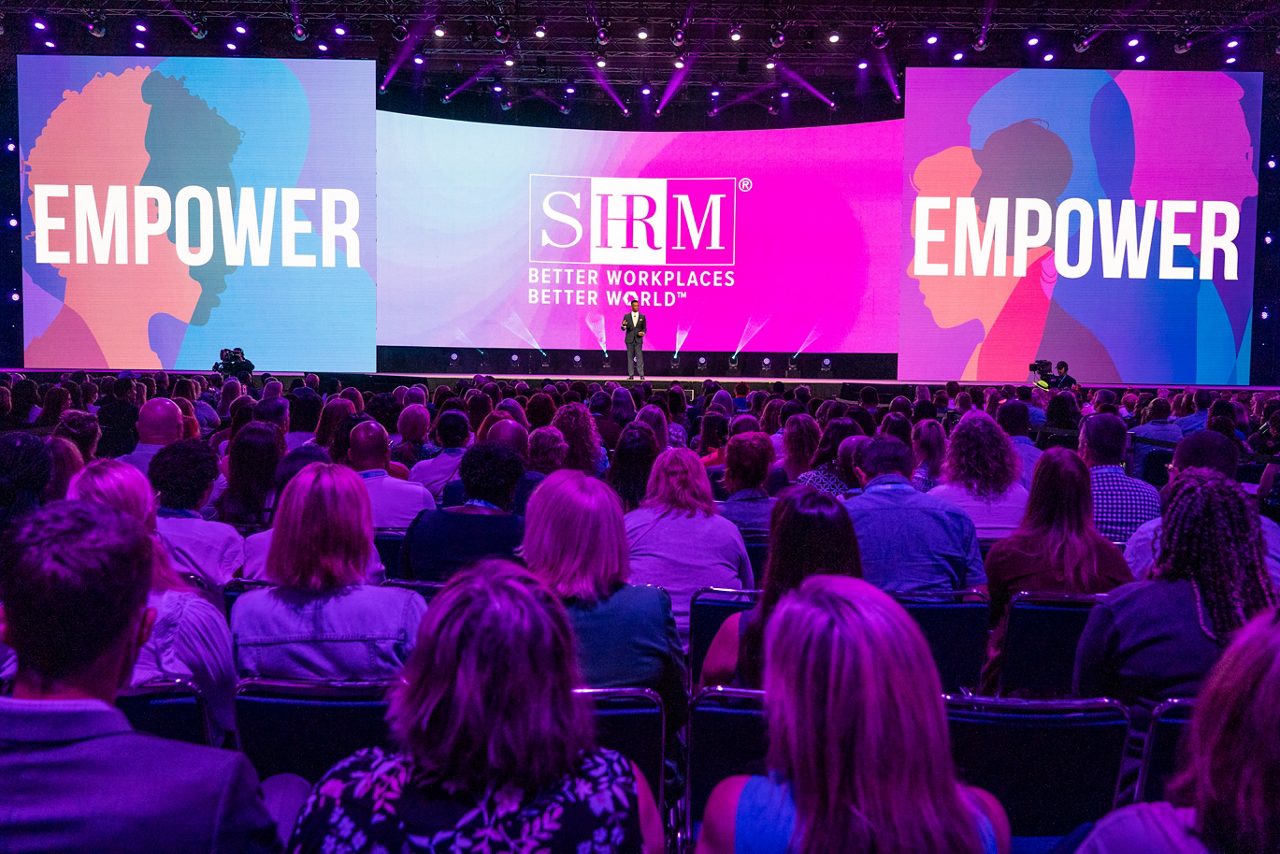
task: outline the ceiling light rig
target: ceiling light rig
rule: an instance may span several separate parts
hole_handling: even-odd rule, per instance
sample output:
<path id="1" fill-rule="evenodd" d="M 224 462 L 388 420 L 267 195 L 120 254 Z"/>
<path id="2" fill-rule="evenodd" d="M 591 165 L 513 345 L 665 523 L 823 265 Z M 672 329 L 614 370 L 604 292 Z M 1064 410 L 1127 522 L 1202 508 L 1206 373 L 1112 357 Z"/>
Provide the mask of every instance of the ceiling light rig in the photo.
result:
<path id="1" fill-rule="evenodd" d="M 870 43 L 873 48 L 877 50 L 884 50 L 889 46 L 890 40 L 887 24 L 877 24 L 872 27 L 870 39 Z"/>

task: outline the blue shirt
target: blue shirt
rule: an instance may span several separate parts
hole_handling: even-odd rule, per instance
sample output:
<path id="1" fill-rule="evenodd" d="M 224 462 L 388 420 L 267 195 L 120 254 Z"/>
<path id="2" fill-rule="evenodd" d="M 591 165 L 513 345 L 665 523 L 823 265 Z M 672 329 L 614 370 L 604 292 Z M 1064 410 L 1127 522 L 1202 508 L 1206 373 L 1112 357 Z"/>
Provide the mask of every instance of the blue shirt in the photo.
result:
<path id="1" fill-rule="evenodd" d="M 1154 450 L 1171 451 L 1171 449 L 1142 442 L 1136 439 L 1151 439 L 1167 442 L 1178 443 L 1183 437 L 1183 431 L 1178 422 L 1171 417 L 1163 420 L 1154 420 L 1133 429 L 1133 460 L 1130 472 L 1134 477 L 1143 477 L 1145 461 L 1148 454 Z"/>
<path id="2" fill-rule="evenodd" d="M 1128 476 L 1120 465 L 1099 465 L 1091 468 L 1090 475 L 1094 509 L 1094 521 L 1099 534 L 1113 542 L 1122 543 L 1127 541 L 1137 529 L 1147 522 L 1160 516 L 1161 510 L 1159 493 L 1151 484 Z"/>
<path id="3" fill-rule="evenodd" d="M 1176 424 L 1180 429 L 1183 436 L 1205 429 L 1207 424 L 1208 416 L 1207 410 L 1201 410 L 1176 420 Z"/>
<path id="4" fill-rule="evenodd" d="M 955 590 L 986 584 L 986 579 L 973 521 L 962 509 L 930 494 L 917 491 L 902 475 L 891 474 L 873 478 L 862 493 L 843 502 L 853 521 L 861 558 L 863 577 L 870 583 L 892 594 Z"/>
<path id="5" fill-rule="evenodd" d="M 1011 436 L 1014 451 L 1019 458 L 1021 466 L 1019 481 L 1028 491 L 1030 490 L 1035 467 L 1043 451 L 1037 447 L 1033 441 L 1027 436 Z"/>

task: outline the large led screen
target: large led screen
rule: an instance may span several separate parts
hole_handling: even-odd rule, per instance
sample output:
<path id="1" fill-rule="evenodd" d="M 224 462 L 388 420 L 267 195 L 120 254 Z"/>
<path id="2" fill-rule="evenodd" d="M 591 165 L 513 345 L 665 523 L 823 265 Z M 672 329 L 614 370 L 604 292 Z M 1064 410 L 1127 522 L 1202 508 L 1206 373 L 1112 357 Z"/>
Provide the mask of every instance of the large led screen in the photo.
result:
<path id="1" fill-rule="evenodd" d="M 648 350 L 886 353 L 896 350 L 902 125 L 898 122 L 779 130 L 724 132 L 605 132 L 490 125 L 378 112 L 379 344 L 404 346 L 624 350 L 620 321 L 630 299 L 638 298 L 648 319 Z"/>
<path id="2" fill-rule="evenodd" d="M 922 68 L 908 71 L 904 146 L 899 367 L 900 379 L 1026 380 L 1033 359 L 1066 360 L 1073 375 L 1086 382 L 1241 384 L 1249 381 L 1262 75 L 1255 73 Z"/>
<path id="3" fill-rule="evenodd" d="M 23 248 L 25 365 L 34 368 L 131 368 L 208 369 L 224 347 L 242 347 L 260 369 L 374 370 L 376 281 L 374 62 L 261 59 L 47 56 L 18 57 Z"/>

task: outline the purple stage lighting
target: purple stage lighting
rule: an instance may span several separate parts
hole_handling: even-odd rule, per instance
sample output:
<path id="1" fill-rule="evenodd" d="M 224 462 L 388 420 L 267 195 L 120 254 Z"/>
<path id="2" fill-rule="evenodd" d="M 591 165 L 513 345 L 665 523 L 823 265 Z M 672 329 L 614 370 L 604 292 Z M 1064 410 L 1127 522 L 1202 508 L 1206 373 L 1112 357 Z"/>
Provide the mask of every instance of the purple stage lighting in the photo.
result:
<path id="1" fill-rule="evenodd" d="M 10 301 L 16 302 L 20 301 L 20 295 L 16 292 L 10 294 Z M 1264 319 L 1266 319 L 1264 315 Z"/>
<path id="2" fill-rule="evenodd" d="M 235 51 L 237 49 L 237 45 L 232 42 L 227 42 L 225 46 L 227 50 L 231 51 Z"/>
<path id="3" fill-rule="evenodd" d="M 602 54 L 597 54 L 594 61 L 596 68 L 601 69 L 605 68 L 607 65 L 607 61 L 606 57 Z"/>
<path id="4" fill-rule="evenodd" d="M 1232 56 L 1225 60 L 1226 64 L 1235 64 L 1238 58 Z"/>
<path id="5" fill-rule="evenodd" d="M 1240 43 L 1238 39 L 1233 38 L 1227 42 L 1226 47 L 1230 49 L 1234 49 L 1238 47 Z"/>
<path id="6" fill-rule="evenodd" d="M 418 54 L 413 57 L 413 61 L 415 65 L 423 65 L 425 62 L 425 58 L 420 54 Z"/>
<path id="7" fill-rule="evenodd" d="M 1129 39 L 1126 45 L 1131 48 L 1138 46 L 1140 42 L 1138 38 L 1134 37 Z"/>
<path id="8" fill-rule="evenodd" d="M 929 34 L 925 40 L 928 45 L 935 45 L 939 42 L 939 37 L 935 34 Z"/>
<path id="9" fill-rule="evenodd" d="M 1040 42 L 1039 36 L 1032 35 L 1027 38 L 1026 44 L 1031 47 L 1036 47 Z"/>
<path id="10" fill-rule="evenodd" d="M 334 35 L 341 37 L 346 36 L 348 33 L 347 27 L 342 23 L 336 23 L 333 28 Z"/>
<path id="11" fill-rule="evenodd" d="M 44 41 L 44 46 L 49 49 L 55 49 L 56 45 L 53 41 L 49 40 Z"/>
<path id="12" fill-rule="evenodd" d="M 1053 53 L 1046 53 L 1043 57 L 1043 62 L 1051 62 L 1054 60 L 1055 56 Z"/>
<path id="13" fill-rule="evenodd" d="M 686 57 L 682 52 L 681 54 L 677 54 L 673 61 L 673 66 L 677 69 L 684 69 L 686 66 Z"/>
<path id="14" fill-rule="evenodd" d="M 7 143 L 6 148 L 7 151 L 12 153 L 12 152 L 16 151 L 16 144 L 11 141 Z M 1271 168 L 1274 168 L 1274 159 L 1271 163 Z"/>
<path id="15" fill-rule="evenodd" d="M 142 21 L 139 21 L 135 23 L 134 27 L 137 32 L 144 33 L 148 31 L 148 27 L 146 23 Z"/>
<path id="16" fill-rule="evenodd" d="M 868 69 L 868 63 L 865 61 L 860 61 L 857 65 L 858 70 L 864 71 Z"/>
<path id="17" fill-rule="evenodd" d="M 1140 54 L 1136 56 L 1134 61 L 1137 63 L 1144 63 L 1146 60 L 1146 54 Z"/>
<path id="18" fill-rule="evenodd" d="M 640 91 L 642 95 L 647 96 L 651 95 L 652 91 L 650 84 L 645 84 L 641 87 Z"/>
<path id="19" fill-rule="evenodd" d="M 39 31 L 45 31 L 48 27 L 46 23 L 41 19 L 35 19 L 32 24 L 35 29 Z"/>
<path id="20" fill-rule="evenodd" d="M 789 90 L 784 90 L 780 92 L 780 97 L 786 99 L 790 97 L 790 94 Z"/>
<path id="21" fill-rule="evenodd" d="M 720 88 L 716 87 L 711 90 L 710 95 L 713 98 L 718 98 L 721 93 Z"/>
<path id="22" fill-rule="evenodd" d="M 248 34 L 248 28 L 246 24 L 242 22 L 237 22 L 233 28 L 235 33 L 242 36 Z"/>
<path id="23" fill-rule="evenodd" d="M 1267 169 L 1275 169 L 1277 165 L 1277 158 L 1273 155 L 1267 159 L 1266 163 Z M 9 143 L 9 150 L 13 152 L 14 148 L 13 143 Z"/>
<path id="24" fill-rule="evenodd" d="M 326 43 L 321 42 L 317 44 L 317 49 L 321 52 L 328 52 L 329 49 Z"/>
<path id="25" fill-rule="evenodd" d="M 504 89 L 503 84 L 495 82 L 492 86 L 492 91 L 496 93 L 501 93 Z"/>
<path id="26" fill-rule="evenodd" d="M 964 57 L 964 53 L 957 50 L 952 57 L 953 61 L 961 61 Z"/>
<path id="27" fill-rule="evenodd" d="M 571 95 L 576 94 L 576 87 L 572 84 L 568 84 L 565 89 L 566 94 Z"/>
<path id="28" fill-rule="evenodd" d="M 16 217 L 12 217 L 8 220 L 10 227 L 16 227 L 19 225 L 19 221 Z"/>

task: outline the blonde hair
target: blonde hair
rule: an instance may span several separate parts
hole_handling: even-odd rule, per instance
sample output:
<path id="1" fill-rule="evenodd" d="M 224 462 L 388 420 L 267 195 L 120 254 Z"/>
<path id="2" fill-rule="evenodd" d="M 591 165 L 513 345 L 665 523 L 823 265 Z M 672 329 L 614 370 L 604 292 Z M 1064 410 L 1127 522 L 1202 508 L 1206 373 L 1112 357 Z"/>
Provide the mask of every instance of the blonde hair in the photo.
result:
<path id="1" fill-rule="evenodd" d="M 660 510 L 664 515 L 668 513 L 687 516 L 715 516 L 717 512 L 708 476 L 702 462 L 694 452 L 684 448 L 670 448 L 657 456 L 652 468 L 646 489 L 646 496 L 641 506 Z"/>
<path id="2" fill-rule="evenodd" d="M 536 487 L 528 503 L 521 555 L 529 569 L 563 599 L 577 599 L 591 604 L 607 597 L 627 580 L 629 573 L 629 553 L 620 498 L 611 488 L 599 480 L 570 469 L 552 473 Z"/>
<path id="3" fill-rule="evenodd" d="M 920 628 L 898 603 L 864 580 L 818 574 L 783 599 L 769 621 L 766 633 L 765 701 L 770 737 L 768 766 L 790 784 L 796 807 L 796 829 L 791 850 L 808 854 L 831 851 L 898 851 L 971 852 L 980 849 L 975 809 L 964 802 L 955 775 L 938 671 Z"/>
<path id="4" fill-rule="evenodd" d="M 280 585 L 311 590 L 324 590 L 358 583 L 363 580 L 369 562 L 373 531 L 371 506 L 367 491 L 357 474 L 345 466 L 329 463 L 312 463 L 304 468 L 285 488 L 275 514 L 272 539 L 265 566 L 266 578 Z"/>

